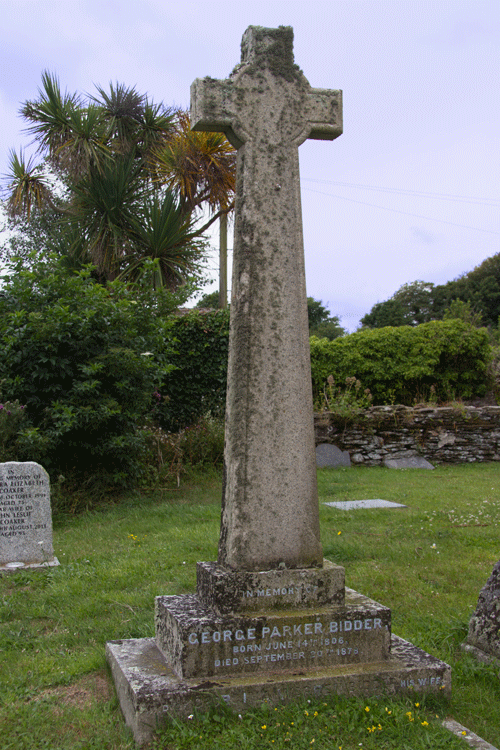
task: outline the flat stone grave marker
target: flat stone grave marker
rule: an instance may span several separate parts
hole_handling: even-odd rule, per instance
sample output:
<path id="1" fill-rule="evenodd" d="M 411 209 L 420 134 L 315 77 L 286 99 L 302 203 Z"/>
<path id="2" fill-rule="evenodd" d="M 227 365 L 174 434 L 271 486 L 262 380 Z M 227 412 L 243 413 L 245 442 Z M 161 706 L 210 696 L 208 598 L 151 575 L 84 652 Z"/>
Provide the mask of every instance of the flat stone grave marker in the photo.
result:
<path id="1" fill-rule="evenodd" d="M 52 524 L 49 476 L 43 467 L 33 462 L 7 462 L 0 464 L 0 571 L 7 572 L 28 568 L 55 566 L 59 564 L 53 553 Z"/>
<path id="2" fill-rule="evenodd" d="M 395 469 L 434 469 L 434 466 L 424 458 L 420 456 L 410 456 L 412 457 L 396 458 L 388 458 L 384 459 L 383 464 L 385 467 Z"/>
<path id="3" fill-rule="evenodd" d="M 366 500 L 344 501 L 323 502 L 324 505 L 337 508 L 343 510 L 363 509 L 382 508 L 403 508 L 408 507 L 405 505 L 381 499 L 364 499 Z"/>
<path id="4" fill-rule="evenodd" d="M 238 151 L 223 491 L 218 561 L 197 563 L 197 595 L 157 596 L 155 604 L 156 638 L 108 642 L 107 653 L 124 715 L 138 743 L 148 742 L 159 718 L 169 712 L 186 717 L 220 699 L 239 712 L 265 701 L 272 707 L 303 696 L 333 693 L 364 694 L 450 690 L 450 667 L 391 634 L 391 610 L 346 587 L 344 568 L 323 559 L 320 537 L 310 360 L 300 198 L 298 148 L 307 138 L 331 140 L 342 134 L 342 92 L 312 88 L 293 59 L 293 29 L 249 27 L 243 36 L 241 61 L 227 80 L 197 79 L 191 87 L 191 120 L 195 130 L 223 132 Z"/>
<path id="5" fill-rule="evenodd" d="M 318 468 L 329 467 L 350 467 L 351 465 L 350 456 L 348 451 L 343 451 L 336 446 L 328 443 L 323 443 L 316 446 L 316 464 Z"/>

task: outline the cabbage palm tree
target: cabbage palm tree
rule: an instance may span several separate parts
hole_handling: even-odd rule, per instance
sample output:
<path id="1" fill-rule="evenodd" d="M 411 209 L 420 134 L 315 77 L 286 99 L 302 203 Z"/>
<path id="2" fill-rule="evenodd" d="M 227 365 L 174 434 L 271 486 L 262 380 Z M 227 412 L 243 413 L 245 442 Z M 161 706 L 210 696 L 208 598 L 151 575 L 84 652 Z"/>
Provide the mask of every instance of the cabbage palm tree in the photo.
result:
<path id="1" fill-rule="evenodd" d="M 160 147 L 153 150 L 152 167 L 155 179 L 175 191 L 179 198 L 183 210 L 192 212 L 206 205 L 211 213 L 219 212 L 215 218 L 223 213 L 227 213 L 232 209 L 235 184 L 236 151 L 222 133 L 204 132 L 196 132 L 191 129 L 189 114 L 179 111 L 173 136 Z"/>
<path id="2" fill-rule="evenodd" d="M 185 210 L 195 212 L 202 207 L 208 206 L 210 217 L 200 231 L 204 231 L 218 219 L 220 224 L 219 241 L 220 266 L 219 271 L 219 307 L 227 307 L 227 227 L 228 215 L 234 207 L 234 200 L 236 165 L 236 152 L 223 134 L 210 132 L 196 132 L 191 130 L 189 116 L 185 113 L 179 113 L 176 130 L 174 137 L 161 147 L 153 152 L 154 173 L 157 179 L 163 182 L 176 192 Z"/>
<path id="3" fill-rule="evenodd" d="M 56 213 L 60 218 L 59 241 L 67 228 L 67 254 L 77 254 L 81 262 L 93 262 L 100 278 L 138 277 L 148 258 L 156 258 L 159 271 L 154 285 L 175 287 L 199 268 L 202 246 L 201 235 L 220 214 L 229 210 L 234 184 L 234 153 L 228 142 L 218 143 L 224 137 L 210 134 L 192 134 L 206 139 L 190 138 L 188 115 L 151 102 L 133 88 L 110 84 L 109 92 L 98 87 L 96 96 L 85 102 L 79 95 L 62 93 L 56 77 L 44 72 L 38 98 L 23 105 L 20 113 L 29 124 L 27 130 L 32 135 L 42 161 L 38 164 L 12 152 L 7 189 L 7 206 L 10 216 L 30 219 L 34 210 Z M 213 216 L 202 226 L 195 226 L 195 213 L 205 203 Z M 57 179 L 49 179 L 47 167 Z"/>

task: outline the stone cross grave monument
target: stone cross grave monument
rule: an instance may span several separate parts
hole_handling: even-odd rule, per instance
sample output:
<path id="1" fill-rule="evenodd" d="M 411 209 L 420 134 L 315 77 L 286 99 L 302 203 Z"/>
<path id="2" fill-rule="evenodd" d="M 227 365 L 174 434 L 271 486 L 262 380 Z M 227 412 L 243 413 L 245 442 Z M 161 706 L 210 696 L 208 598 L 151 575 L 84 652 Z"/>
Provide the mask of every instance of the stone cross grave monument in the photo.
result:
<path id="1" fill-rule="evenodd" d="M 53 550 L 49 476 L 43 467 L 33 462 L 0 462 L 0 572 L 9 572 L 29 568 L 48 567 L 60 565 Z"/>
<path id="2" fill-rule="evenodd" d="M 391 634 L 391 610 L 345 587 L 344 569 L 323 559 L 320 539 L 300 195 L 298 147 L 307 138 L 330 140 L 342 134 L 342 92 L 312 88 L 294 61 L 292 29 L 251 27 L 243 35 L 241 62 L 227 80 L 197 79 L 191 87 L 193 129 L 224 132 L 238 151 L 230 343 L 226 419 L 225 471 L 218 561 L 197 563 L 197 595 L 156 597 L 156 638 L 115 641 L 106 645 L 123 713 L 139 744 L 148 741 L 158 719 L 170 712 L 185 716 L 219 698 L 239 712 L 264 700 L 275 705 L 307 695 L 393 693 L 409 690 L 450 690 L 450 667 Z"/>

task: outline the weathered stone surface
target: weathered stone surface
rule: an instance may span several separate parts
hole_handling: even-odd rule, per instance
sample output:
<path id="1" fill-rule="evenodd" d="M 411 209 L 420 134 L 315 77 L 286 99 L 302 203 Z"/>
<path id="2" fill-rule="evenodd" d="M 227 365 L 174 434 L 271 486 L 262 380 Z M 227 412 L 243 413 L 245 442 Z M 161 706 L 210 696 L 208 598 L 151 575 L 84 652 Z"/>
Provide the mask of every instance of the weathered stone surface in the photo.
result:
<path id="1" fill-rule="evenodd" d="M 383 464 L 385 467 L 395 469 L 427 469 L 429 470 L 434 468 L 434 466 L 424 458 L 420 456 L 411 456 L 413 457 L 401 458 L 384 458 Z"/>
<path id="2" fill-rule="evenodd" d="M 344 606 L 313 607 L 304 612 L 303 610 L 241 615 L 218 616 L 211 610 L 201 605 L 196 596 L 164 596 L 156 598 L 156 643 L 176 674 L 185 678 L 225 674 L 245 674 L 266 671 L 282 671 L 297 668 L 316 668 L 351 663 L 366 663 L 388 659 L 391 630 L 391 614 L 389 609 L 347 588 Z"/>
<path id="3" fill-rule="evenodd" d="M 298 146 L 308 138 L 333 139 L 342 133 L 342 92 L 312 88 L 293 59 L 293 32 L 291 28 L 267 29 L 250 26 L 243 36 L 241 62 L 227 80 L 197 79 L 191 87 L 191 119 L 194 130 L 223 131 L 238 150 L 226 420 L 225 476 L 218 563 L 230 569 L 255 571 L 268 570 L 284 565 L 288 568 L 321 567 L 323 558 L 320 540 L 313 424 L 313 414 L 300 193 Z"/>
<path id="4" fill-rule="evenodd" d="M 482 652 L 486 655 L 500 660 L 500 560 L 494 567 L 492 573 L 480 593 L 476 609 L 470 621 L 467 644 Z"/>
<path id="5" fill-rule="evenodd" d="M 390 657 L 383 662 L 373 662 L 366 664 L 350 664 L 324 669 L 300 669 L 300 673 L 266 672 L 242 676 L 223 675 L 208 679 L 204 678 L 181 679 L 175 674 L 152 638 L 116 641 L 107 644 L 106 653 L 113 675 L 121 708 L 127 724 L 133 732 L 136 741 L 140 746 L 151 740 L 156 727 L 168 714 L 185 719 L 196 710 L 207 710 L 214 700 L 225 701 L 236 712 L 240 713 L 266 702 L 271 708 L 311 696 L 346 695 L 374 696 L 381 695 L 441 693 L 449 697 L 451 690 L 451 669 L 447 664 L 430 656 L 397 636 L 392 636 Z"/>
<path id="6" fill-rule="evenodd" d="M 350 457 L 348 451 L 342 451 L 334 445 L 326 443 L 323 443 L 316 446 L 316 461 L 317 467 L 350 467 L 351 465 Z"/>
<path id="7" fill-rule="evenodd" d="M 375 406 L 364 411 L 357 420 L 346 424 L 345 419 L 329 413 L 315 414 L 315 438 L 317 444 L 327 442 L 335 444 L 340 450 L 350 452 L 352 464 L 381 465 L 388 459 L 399 459 L 420 456 L 428 460 L 431 464 L 500 461 L 500 407 L 487 406 L 479 408 L 467 406 L 453 407 L 418 408 L 399 406 Z"/>
<path id="8" fill-rule="evenodd" d="M 197 562 L 197 595 L 201 604 L 211 608 L 218 614 L 222 614 L 266 611 L 298 609 L 329 604 L 343 604 L 345 592 L 345 569 L 325 559 L 323 567 L 290 570 L 286 569 L 256 572 L 242 571 L 230 571 L 214 562 Z"/>
<path id="9" fill-rule="evenodd" d="M 43 467 L 33 462 L 7 462 L 0 465 L 0 571 L 9 572 L 27 567 L 49 566 L 59 564 L 53 553 L 52 524 L 49 476 Z"/>

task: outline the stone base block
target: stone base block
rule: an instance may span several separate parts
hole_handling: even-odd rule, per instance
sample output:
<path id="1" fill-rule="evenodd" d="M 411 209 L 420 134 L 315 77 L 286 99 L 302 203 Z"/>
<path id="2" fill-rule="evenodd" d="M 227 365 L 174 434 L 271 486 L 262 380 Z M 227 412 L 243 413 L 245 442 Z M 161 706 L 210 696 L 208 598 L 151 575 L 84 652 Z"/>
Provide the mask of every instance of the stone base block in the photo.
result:
<path id="1" fill-rule="evenodd" d="M 174 672 L 152 638 L 116 641 L 107 644 L 106 653 L 113 675 L 121 708 L 127 724 L 131 729 L 138 744 L 142 745 L 151 740 L 154 730 L 168 713 L 185 719 L 196 710 L 207 710 L 214 701 L 225 700 L 238 714 L 265 701 L 272 706 L 306 698 L 335 694 L 369 696 L 392 695 L 413 691 L 417 693 L 442 691 L 449 696 L 451 692 L 451 667 L 396 636 L 392 636 L 390 657 L 385 661 L 366 664 L 347 664 L 326 669 L 308 669 L 298 665 L 295 672 L 282 673 L 272 672 L 241 676 L 224 675 L 209 679 L 204 678 L 180 679 Z"/>
<path id="2" fill-rule="evenodd" d="M 350 589 L 345 590 L 345 604 L 338 606 L 326 606 L 280 612 L 229 615 L 221 616 L 201 604 L 196 596 L 190 595 L 156 597 L 155 605 L 156 643 L 176 674 L 183 678 L 226 674 L 236 676 L 250 673 L 326 667 L 349 663 L 365 663 L 385 660 L 389 655 L 391 630 L 391 610 Z"/>
<path id="3" fill-rule="evenodd" d="M 294 610 L 331 604 L 344 604 L 345 571 L 343 567 L 324 560 L 322 568 L 284 569 L 257 572 L 241 571 L 232 571 L 214 562 L 197 562 L 197 597 L 204 605 L 212 608 L 219 615 L 233 613 L 271 611 L 277 608 L 281 611 L 290 609 Z"/>

